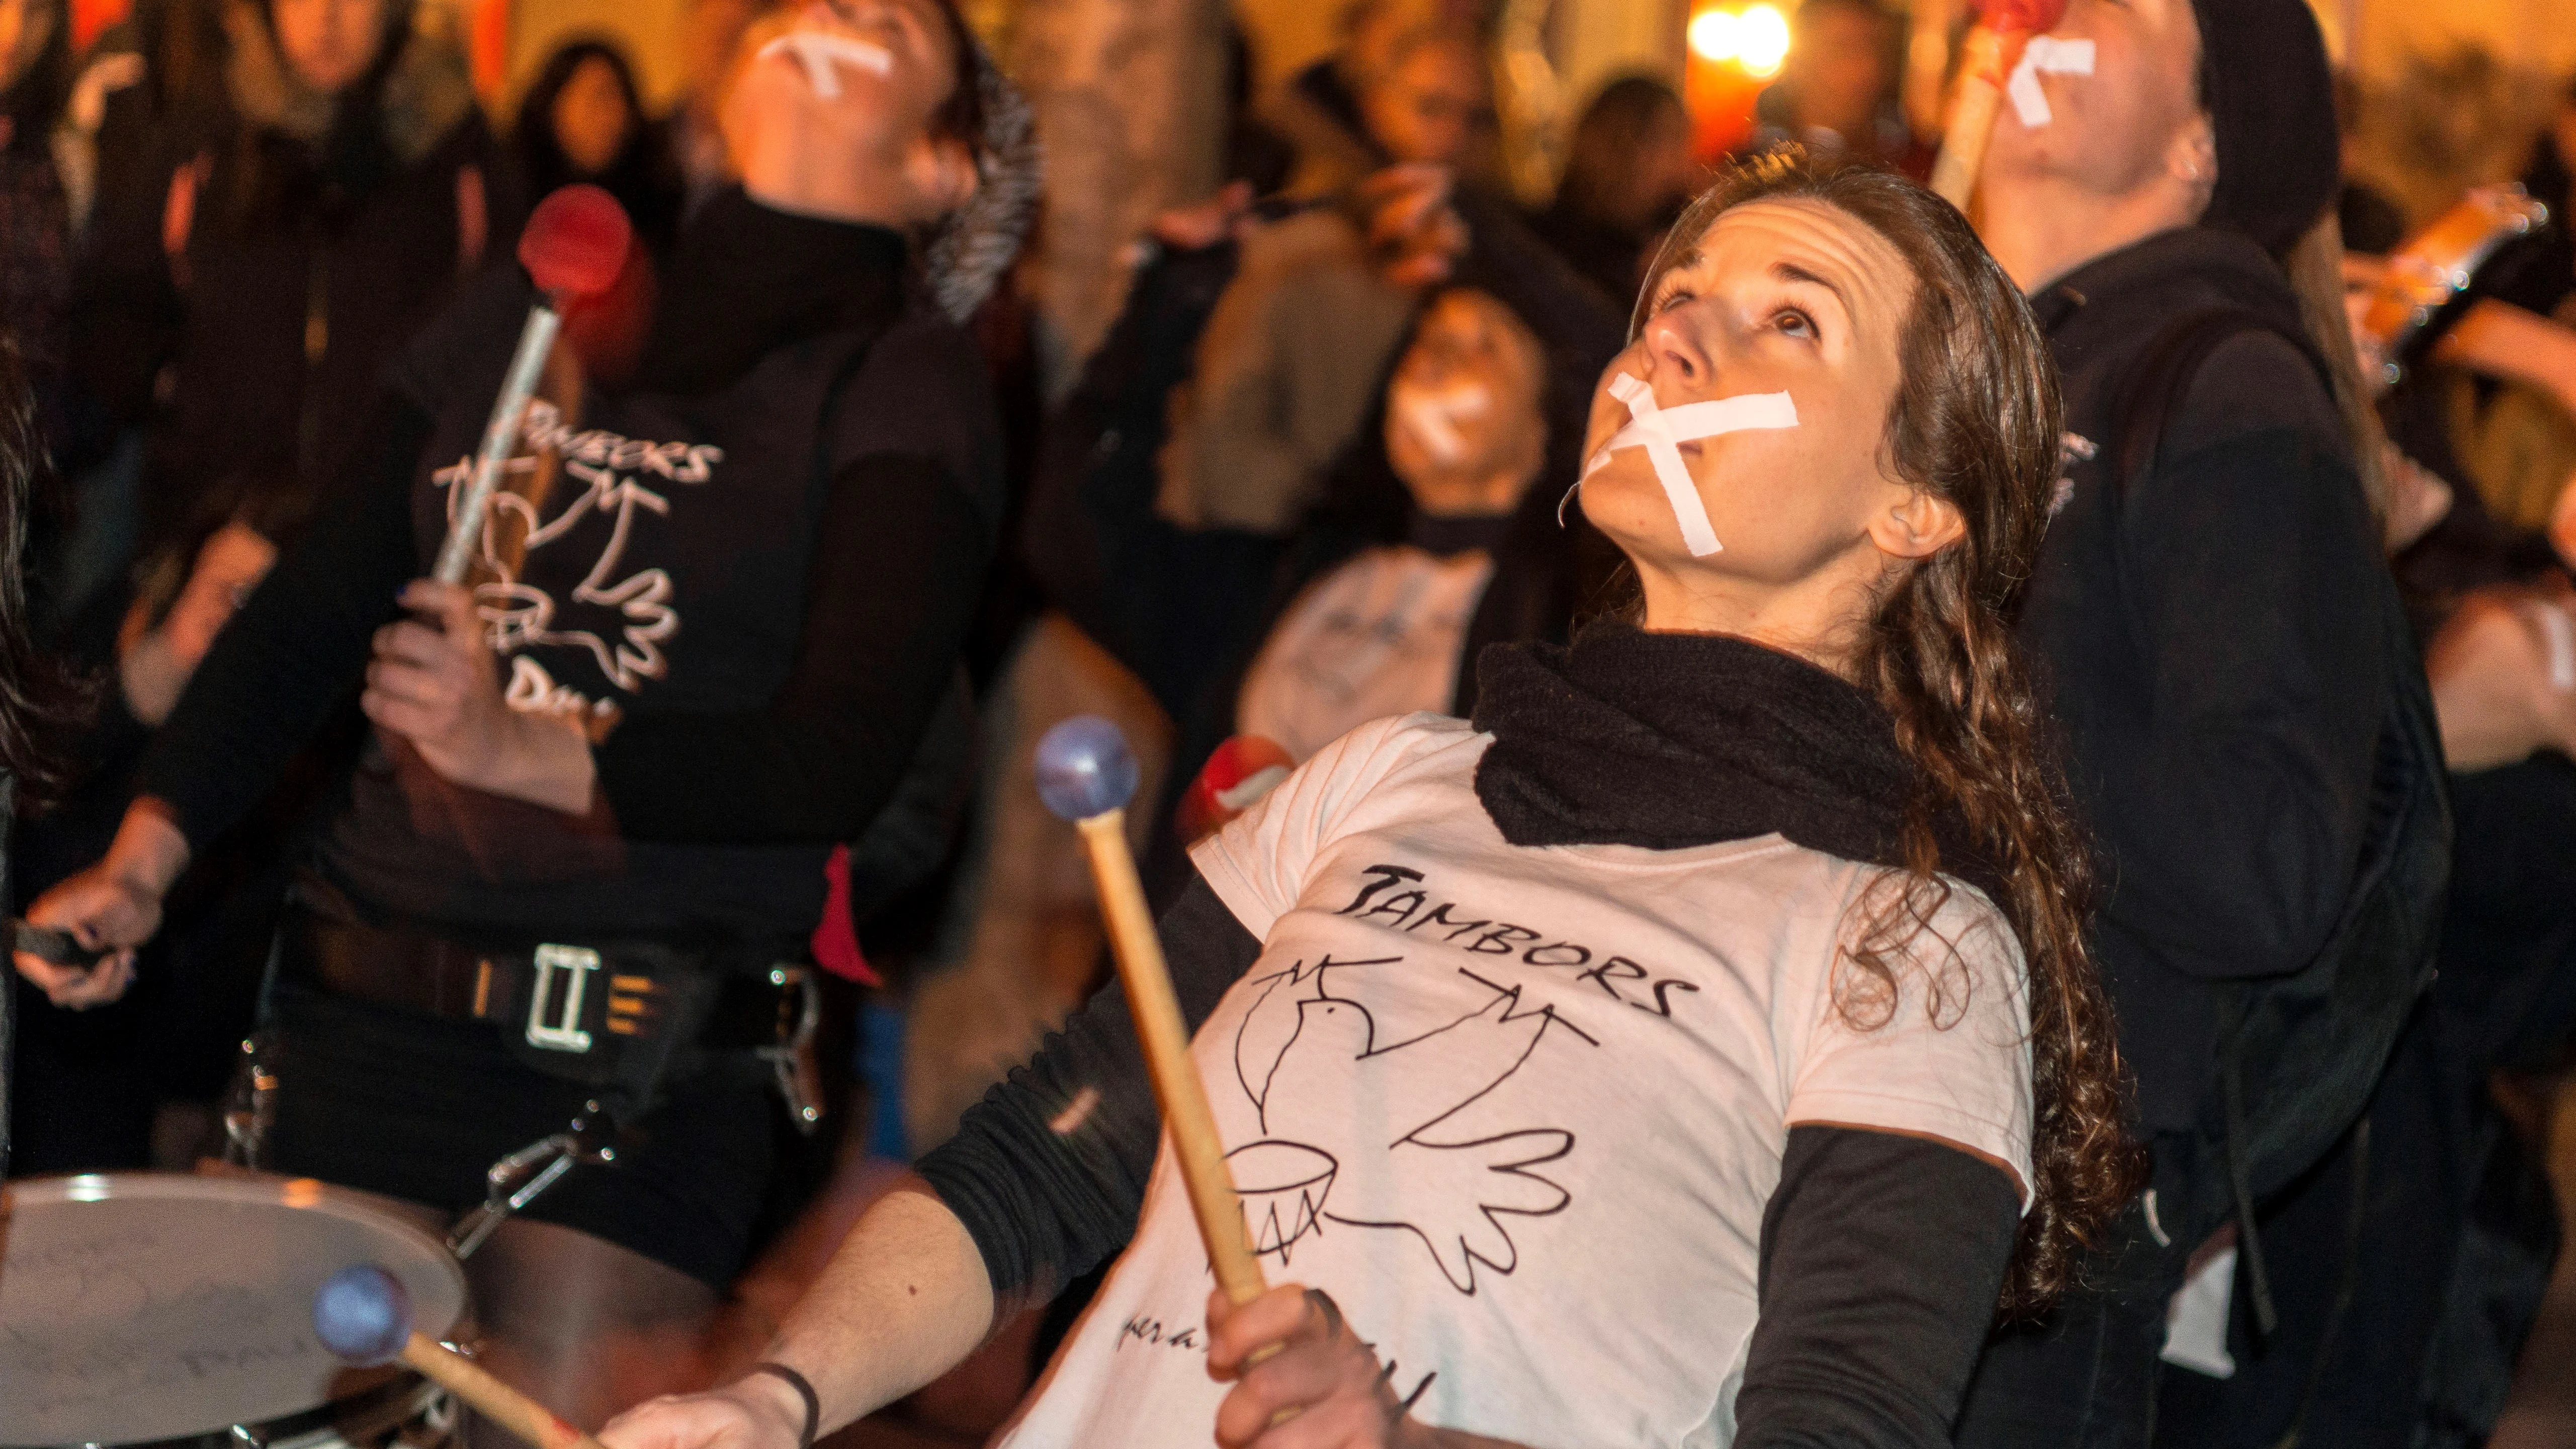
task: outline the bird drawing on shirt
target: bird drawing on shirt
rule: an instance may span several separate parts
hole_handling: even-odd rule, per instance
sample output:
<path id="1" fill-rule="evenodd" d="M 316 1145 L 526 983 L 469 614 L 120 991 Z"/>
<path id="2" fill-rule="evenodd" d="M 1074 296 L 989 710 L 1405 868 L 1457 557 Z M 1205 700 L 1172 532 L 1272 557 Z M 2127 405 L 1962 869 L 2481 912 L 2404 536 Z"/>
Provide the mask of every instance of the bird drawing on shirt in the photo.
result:
<path id="1" fill-rule="evenodd" d="M 1568 1156 L 1576 1143 L 1572 1133 L 1548 1126 L 1479 1134 L 1454 1120 L 1526 1066 L 1560 1020 L 1548 1006 L 1523 1011 L 1518 989 L 1502 988 L 1475 1011 L 1409 1036 L 1390 1029 L 1331 977 L 1400 964 L 1398 958 L 1340 962 L 1329 957 L 1271 975 L 1238 1031 L 1234 1054 L 1238 1081 L 1255 1108 L 1263 1137 L 1228 1154 L 1258 1249 L 1289 1262 L 1297 1242 L 1330 1226 L 1410 1232 L 1421 1241 L 1448 1282 L 1461 1293 L 1475 1293 L 1479 1265 L 1509 1275 L 1519 1260 L 1507 1219 L 1550 1215 L 1568 1206 L 1570 1193 L 1534 1169 Z M 1359 1179 L 1374 1185 L 1380 1200 L 1362 1201 Z"/>

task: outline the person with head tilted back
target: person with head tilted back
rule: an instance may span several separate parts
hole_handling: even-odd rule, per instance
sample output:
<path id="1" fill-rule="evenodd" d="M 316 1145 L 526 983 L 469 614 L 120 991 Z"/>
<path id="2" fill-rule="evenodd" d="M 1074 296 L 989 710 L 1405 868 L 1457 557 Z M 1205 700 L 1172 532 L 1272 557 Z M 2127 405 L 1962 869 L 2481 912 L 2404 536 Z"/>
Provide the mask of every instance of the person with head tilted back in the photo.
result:
<path id="1" fill-rule="evenodd" d="M 2286 1384 L 2283 1415 L 2299 1412 L 2311 1296 L 2294 1264 L 2273 1270 L 2260 1233 L 2240 1239 L 2303 1173 L 2347 1171 L 2350 1139 L 2425 978 L 2449 838 L 2431 704 L 2398 607 L 2332 367 L 2285 267 L 2333 201 L 2338 161 L 2327 61 L 2314 18 L 2298 0 L 2072 0 L 1996 123 L 1976 203 L 1981 235 L 2027 292 L 2065 380 L 2068 436 L 2053 517 L 2017 628 L 2067 748 L 2074 804 L 2102 850 L 2108 890 L 2093 938 L 2112 988 L 2156 1175 L 2056 1321 L 1998 1337 L 1971 1388 L 1959 1440 L 1974 1445 L 2134 1445 L 2173 1416 L 2157 1407 L 2160 1360 Z M 2408 1417 L 2359 1392 L 2313 1395 L 2305 1432 L 2323 1442 L 2372 1443 Z M 2362 1313 L 2349 1330 L 2380 1344 L 2407 1328 Z M 2298 1241 L 2345 1243 L 2341 1215 Z M 2198 1288 L 2169 1328 L 2169 1304 L 2190 1273 Z M 2393 1371 L 2374 1390 L 2405 1397 L 2416 1378 Z M 2258 1334 L 2283 1329 L 2267 1357 Z"/>
<path id="2" fill-rule="evenodd" d="M 2036 1311 L 2131 1190 L 2119 1069 L 2082 933 L 2085 855 L 2056 803 L 2003 612 L 2029 567 L 2055 471 L 2057 409 L 2044 349 L 2017 293 L 1946 204 L 1896 177 L 1777 158 L 1726 178 L 1682 219 L 1647 292 L 1646 320 L 1590 398 L 1579 506 L 1635 567 L 1634 606 L 1563 645 L 1488 649 L 1473 723 L 1423 713 L 1365 724 L 1326 747 L 1194 853 L 1194 877 L 1159 929 L 1267 1293 L 1238 1306 L 1217 1291 L 1120 998 L 1105 992 L 862 1220 L 769 1351 L 774 1368 L 717 1391 L 644 1405 L 601 1431 L 609 1449 L 790 1449 L 896 1398 L 956 1363 L 1003 1313 L 1116 1256 L 1100 1292 L 1001 1443 L 1036 1446 L 1944 1444 L 1970 1362 L 1999 1310 Z"/>
<path id="3" fill-rule="evenodd" d="M 1472 714 L 1477 654 L 1488 644 L 1529 639 L 1562 642 L 1581 598 L 1597 590 L 1613 556 L 1589 525 L 1560 526 L 1540 478 L 1570 470 L 1580 438 L 1584 395 L 1553 385 L 1539 341 L 1507 306 L 1475 288 L 1451 288 L 1431 301 L 1386 383 L 1381 416 L 1338 462 L 1319 502 L 1291 537 L 1256 649 L 1217 683 L 1184 734 L 1175 758 L 1200 775 L 1183 799 L 1181 833 L 1187 844 L 1257 799 L 1261 770 L 1301 760 L 1370 719 L 1421 711 Z M 1230 752 L 1210 735 L 1236 736 Z"/>
<path id="4" fill-rule="evenodd" d="M 981 363 L 959 326 L 1014 253 L 1036 185 L 1025 109 L 943 0 L 841 0 L 784 16 L 745 40 L 723 110 L 737 181 L 697 213 L 661 279 L 657 309 L 586 330 L 575 304 L 458 586 L 428 575 L 536 292 L 529 271 L 493 268 L 394 365 L 350 473 L 225 630 L 172 712 L 107 856 L 31 904 L 29 916 L 116 953 L 85 976 L 20 954 L 17 967 L 67 1005 L 115 996 L 174 876 L 229 827 L 348 690 L 356 690 L 373 732 L 327 819 L 280 935 L 259 1064 L 273 1125 L 248 1146 L 259 1165 L 371 1190 L 443 1223 L 486 1202 L 486 1170 L 526 1148 L 538 1190 L 517 1214 L 476 1213 L 462 1234 L 494 1371 L 586 1423 L 691 1372 L 686 1359 L 634 1347 L 695 1334 L 748 1254 L 770 1172 L 782 1036 L 801 1015 L 804 944 L 826 901 L 826 860 L 890 799 L 952 674 L 1000 527 L 999 428 Z M 564 254 L 527 254 L 549 285 Z M 585 345 L 632 331 L 635 349 Z"/>
<path id="5" fill-rule="evenodd" d="M 1470 25 L 1432 20 L 1365 32 L 1371 39 L 1353 102 L 1358 129 L 1342 135 L 1330 186 L 1293 213 L 1243 230 L 1238 267 L 1199 335 L 1191 376 L 1172 394 L 1170 442 L 1159 460 L 1158 513 L 1181 528 L 1282 536 L 1316 500 L 1317 485 L 1369 415 L 1381 378 L 1429 291 L 1450 281 L 1476 285 L 1508 300 L 1547 346 L 1551 364 L 1589 378 L 1618 343 L 1618 312 L 1530 232 L 1513 207 L 1475 185 L 1466 168 L 1490 121 L 1490 82 L 1482 39 Z"/>

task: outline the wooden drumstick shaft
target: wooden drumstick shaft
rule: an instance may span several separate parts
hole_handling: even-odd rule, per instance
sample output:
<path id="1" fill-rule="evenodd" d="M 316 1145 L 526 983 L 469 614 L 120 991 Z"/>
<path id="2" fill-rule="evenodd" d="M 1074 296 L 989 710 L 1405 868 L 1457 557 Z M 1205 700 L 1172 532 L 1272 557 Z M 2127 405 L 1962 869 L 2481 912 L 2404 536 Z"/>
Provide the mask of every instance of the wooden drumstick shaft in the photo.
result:
<path id="1" fill-rule="evenodd" d="M 1263 1294 L 1267 1284 L 1246 1237 L 1242 1212 L 1202 1081 L 1189 1054 L 1189 1036 L 1124 831 L 1124 809 L 1114 809 L 1076 821 L 1143 1052 L 1215 1276 L 1232 1302 L 1241 1305 Z"/>
<path id="2" fill-rule="evenodd" d="M 1965 213 L 1974 192 L 1999 111 L 2007 75 L 2029 37 L 2021 31 L 1999 32 L 1982 23 L 1971 29 L 1966 40 L 1958 94 L 1930 180 L 1930 188 Z"/>
<path id="3" fill-rule="evenodd" d="M 595 1437 L 577 1430 L 530 1397 L 497 1378 L 474 1361 L 415 1330 L 400 1355 L 402 1363 L 451 1391 L 478 1413 L 496 1423 L 536 1449 L 604 1449 Z"/>

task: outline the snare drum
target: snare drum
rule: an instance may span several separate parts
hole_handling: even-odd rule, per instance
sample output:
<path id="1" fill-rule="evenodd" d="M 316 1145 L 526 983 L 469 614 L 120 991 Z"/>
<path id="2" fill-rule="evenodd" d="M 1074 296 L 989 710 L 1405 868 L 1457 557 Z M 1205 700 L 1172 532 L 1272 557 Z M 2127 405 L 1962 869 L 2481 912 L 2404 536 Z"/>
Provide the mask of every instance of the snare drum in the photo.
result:
<path id="1" fill-rule="evenodd" d="M 443 1394 L 397 1367 L 357 1371 L 338 1362 L 313 1336 L 310 1306 L 323 1279 L 353 1263 L 376 1262 L 400 1279 L 410 1294 L 417 1326 L 435 1338 L 452 1334 L 463 1316 L 466 1294 L 463 1271 L 439 1240 L 360 1195 L 305 1180 L 118 1173 L 29 1180 L 0 1192 L 0 1446 L 190 1445 L 205 1449 L 375 1449 L 398 1437 L 425 1446 L 445 1438 L 451 1419 Z"/>

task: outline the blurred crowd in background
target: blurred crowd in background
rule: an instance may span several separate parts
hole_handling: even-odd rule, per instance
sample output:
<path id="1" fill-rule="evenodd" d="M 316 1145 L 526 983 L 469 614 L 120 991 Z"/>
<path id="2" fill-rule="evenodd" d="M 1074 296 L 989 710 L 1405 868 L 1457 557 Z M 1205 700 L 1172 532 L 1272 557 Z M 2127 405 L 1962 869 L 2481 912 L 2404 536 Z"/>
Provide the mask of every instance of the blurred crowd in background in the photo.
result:
<path id="1" fill-rule="evenodd" d="M 1518 0 L 1361 0 L 1342 9 L 1331 53 L 1295 69 L 1264 62 L 1256 26 L 1184 0 L 965 6 L 1033 100 L 1049 172 L 1030 250 L 971 318 L 1006 420 L 1006 544 L 976 604 L 964 673 L 888 812 L 837 859 L 829 1009 L 818 1045 L 830 1125 L 810 1140 L 784 1120 L 761 1260 L 738 1287 L 707 1372 L 742 1361 L 891 1165 L 925 1150 L 1098 981 L 1101 942 L 1073 833 L 1038 806 L 1028 760 L 1038 732 L 1076 711 L 1119 720 L 1145 765 L 1133 832 L 1151 883 L 1280 769 L 1370 717 L 1473 705 L 1473 652 L 1487 641 L 1560 638 L 1602 596 L 1615 558 L 1586 524 L 1557 521 L 1595 379 L 1626 338 L 1636 285 L 1662 234 L 1720 159 L 1793 143 L 1926 175 L 1938 140 L 1942 66 L 1962 14 L 1858 0 L 1654 12 L 1667 59 L 1570 87 L 1547 59 L 1574 22 Z M 576 30 L 514 67 L 508 25 L 545 23 L 545 0 L 464 10 L 415 0 L 138 0 L 121 16 L 64 0 L 0 0 L 0 321 L 34 390 L 55 467 L 29 560 L 46 644 L 100 685 L 68 794 L 17 831 L 21 902 L 104 851 L 150 741 L 229 618 L 347 469 L 384 367 L 480 267 L 506 261 L 533 200 L 576 180 L 607 188 L 660 259 L 729 175 L 717 112 L 741 35 L 771 8 L 754 0 L 693 0 L 647 27 Z M 2576 88 L 2487 50 L 2421 53 L 2344 88 L 2346 270 L 2360 296 L 2475 184 L 2517 181 L 2549 216 L 2501 254 L 2383 402 L 2398 566 L 2426 638 L 2454 769 L 2535 813 L 2576 800 L 2576 244 Z M 74 1017 L 25 986 L 14 1172 L 180 1169 L 225 1154 L 225 1111 L 289 874 L 361 733 L 353 708 L 249 819 L 190 869 L 129 1000 Z M 2564 1039 L 2516 1041 L 2461 1129 L 2473 1242 L 2451 1291 L 2452 1382 L 2428 1382 L 2426 1443 L 2473 1442 L 2491 1427 L 2557 1245 L 2542 1164 Z M 2557 1023 L 2576 984 L 2576 938 L 2556 913 L 2517 906 L 2576 885 L 2576 862 L 2463 835 L 2455 890 L 2496 899 L 2485 946 L 2545 963 L 2499 1016 Z M 961 1388 L 912 1411 L 971 1423 L 983 1404 Z M 1021 1383 L 1034 1320 L 993 1351 Z M 678 89 L 657 106 L 638 74 L 640 48 Z"/>

